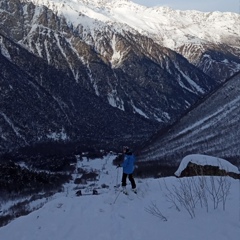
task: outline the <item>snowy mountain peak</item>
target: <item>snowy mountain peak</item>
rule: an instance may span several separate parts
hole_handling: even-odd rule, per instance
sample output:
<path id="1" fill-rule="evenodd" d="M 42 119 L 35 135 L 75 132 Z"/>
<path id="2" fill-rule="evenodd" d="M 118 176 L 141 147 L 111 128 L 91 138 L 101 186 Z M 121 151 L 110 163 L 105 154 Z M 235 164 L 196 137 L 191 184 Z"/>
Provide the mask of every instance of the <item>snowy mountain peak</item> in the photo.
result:
<path id="1" fill-rule="evenodd" d="M 239 14 L 233 13 L 225 13 L 217 12 L 205 13 L 197 11 L 186 11 L 174 10 L 168 7 L 157 7 L 149 8 L 139 5 L 127 0 L 71 0 L 67 1 L 63 0 L 30 0 L 30 1 L 39 6 L 45 5 L 59 15 L 63 15 L 67 20 L 67 22 L 75 27 L 83 25 L 85 29 L 89 29 L 104 28 L 110 26 L 119 32 L 126 31 L 133 29 L 146 36 L 151 37 L 154 41 L 174 50 L 188 43 L 202 43 L 203 44 L 208 42 L 216 44 L 222 43 L 235 47 L 240 47 L 240 34 L 236 26 L 240 26 L 240 21 Z M 29 0 L 22 0 L 24 2 Z"/>
<path id="2" fill-rule="evenodd" d="M 52 5 L 59 6 L 65 6 L 67 5 L 72 7 L 77 6 L 88 6 L 103 7 L 108 5 L 108 6 L 128 4 L 131 2 L 128 0 L 116 0 L 118 1 L 112 0 L 67 0 L 69 1 L 61 0 L 22 0 L 22 2 L 32 2 L 35 4 L 40 5 L 44 5 L 48 6 Z M 130 4 L 135 4 L 133 3 L 132 3 Z"/>

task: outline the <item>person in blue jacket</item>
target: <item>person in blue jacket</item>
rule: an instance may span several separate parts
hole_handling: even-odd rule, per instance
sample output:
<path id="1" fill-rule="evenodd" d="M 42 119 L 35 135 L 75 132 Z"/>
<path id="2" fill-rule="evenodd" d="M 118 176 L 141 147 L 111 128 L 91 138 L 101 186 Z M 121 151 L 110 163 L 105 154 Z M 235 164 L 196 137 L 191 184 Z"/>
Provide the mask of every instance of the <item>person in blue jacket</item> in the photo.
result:
<path id="1" fill-rule="evenodd" d="M 135 157 L 130 150 L 129 147 L 124 147 L 123 150 L 124 155 L 124 159 L 123 163 L 118 166 L 119 167 L 123 167 L 122 182 L 123 192 L 126 193 L 126 188 L 127 182 L 126 184 L 127 176 L 131 183 L 132 189 L 136 194 L 136 185 L 135 181 L 133 177 L 134 167 L 135 161 Z"/>

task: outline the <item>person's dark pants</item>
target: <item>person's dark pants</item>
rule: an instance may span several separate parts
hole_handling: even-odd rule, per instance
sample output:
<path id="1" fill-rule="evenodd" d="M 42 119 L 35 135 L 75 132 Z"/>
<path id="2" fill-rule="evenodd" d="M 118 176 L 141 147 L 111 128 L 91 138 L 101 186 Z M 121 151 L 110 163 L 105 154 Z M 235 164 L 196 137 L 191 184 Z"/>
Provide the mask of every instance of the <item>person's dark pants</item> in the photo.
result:
<path id="1" fill-rule="evenodd" d="M 126 182 L 127 178 L 128 175 L 128 178 L 131 183 L 132 189 L 135 189 L 136 187 L 135 181 L 133 177 L 133 174 L 129 174 L 123 173 L 122 178 L 122 187 L 124 187 L 128 184 Z"/>

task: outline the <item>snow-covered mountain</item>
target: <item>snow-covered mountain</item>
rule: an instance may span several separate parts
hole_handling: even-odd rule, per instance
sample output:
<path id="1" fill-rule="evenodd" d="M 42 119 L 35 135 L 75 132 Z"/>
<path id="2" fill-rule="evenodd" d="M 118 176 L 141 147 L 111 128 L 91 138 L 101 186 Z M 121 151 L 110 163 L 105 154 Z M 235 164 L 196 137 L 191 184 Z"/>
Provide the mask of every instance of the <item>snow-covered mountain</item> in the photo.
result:
<path id="1" fill-rule="evenodd" d="M 195 11 L 177 11 L 167 7 L 160 7 L 148 8 L 134 3 L 130 1 L 122 0 L 105 0 L 101 1 L 95 0 L 67 0 L 27 0 L 39 6 L 43 5 L 50 9 L 55 13 L 59 15 L 63 15 L 66 19 L 67 23 L 76 28 L 81 24 L 85 30 L 92 31 L 98 29 L 109 27 L 115 31 L 120 33 L 134 29 L 136 31 L 153 39 L 162 45 L 175 50 L 188 43 L 203 44 L 207 43 L 220 44 L 218 43 L 227 44 L 232 47 L 239 47 L 240 41 L 238 35 L 239 15 L 235 13 L 230 13 L 212 12 L 206 13 Z"/>
<path id="2" fill-rule="evenodd" d="M 228 77 L 240 69 L 238 33 L 235 27 L 239 15 L 230 13 L 203 13 L 192 11 L 174 11 L 165 7 L 149 8 L 135 4 L 129 1 L 89 1 L 71 0 L 67 1 L 57 0 L 0 0 L 0 32 L 1 36 L 0 47 L 4 72 L 1 76 L 2 85 L 7 87 L 1 97 L 1 120 L 2 124 L 1 137 L 4 143 L 0 148 L 5 149 L 14 146 L 30 145 L 48 139 L 58 139 L 78 142 L 85 138 L 94 141 L 109 144 L 109 139 L 117 138 L 115 144 L 123 138 L 121 144 L 130 139 L 131 143 L 142 141 L 157 130 L 175 121 L 189 109 L 195 102 L 214 89 Z M 21 88 L 15 86 L 21 83 L 18 78 L 12 77 L 11 65 L 18 72 L 33 82 L 55 102 L 52 109 L 59 107 L 56 119 L 47 117 L 48 101 L 42 101 L 38 118 L 31 100 L 15 102 L 9 100 L 14 95 L 32 96 L 33 89 L 21 84 Z M 94 116 L 101 116 L 101 120 L 110 119 L 109 123 L 98 122 Z M 121 111 L 120 124 L 112 120 L 119 119 L 119 109 Z M 21 102 L 21 113 L 8 109 L 18 109 Z M 9 85 L 9 76 L 16 84 Z M 102 129 L 100 134 L 94 129 Z M 111 110 L 105 110 L 108 104 Z M 37 99 L 44 99 L 41 94 Z M 90 95 L 84 99 L 80 96 Z M 144 123 L 142 129 L 138 124 Z"/>
<path id="3" fill-rule="evenodd" d="M 200 153 L 225 158 L 239 166 L 240 165 L 239 158 L 240 154 L 239 147 L 239 118 L 240 114 L 239 110 L 240 102 L 239 94 L 240 80 L 240 73 L 237 73 L 232 77 L 220 88 L 201 101 L 194 107 L 187 114 L 171 127 L 162 131 L 157 134 L 140 150 L 139 157 L 139 161 L 152 161 L 158 164 L 172 164 L 176 166 L 181 160 L 185 156 L 191 153 Z"/>
<path id="4" fill-rule="evenodd" d="M 76 29 L 81 28 L 82 39 L 86 42 L 93 45 L 98 51 L 104 55 L 109 55 L 102 44 L 99 44 L 99 31 L 105 32 L 109 30 L 122 35 L 125 32 L 130 32 L 148 37 L 157 43 L 178 52 L 213 78 L 224 80 L 235 72 L 236 68 L 240 71 L 240 63 L 239 59 L 240 53 L 240 41 L 239 32 L 240 21 L 239 14 L 226 12 L 227 13 L 215 12 L 206 13 L 195 11 L 177 11 L 167 7 L 160 7 L 148 8 L 129 1 L 120 0 L 115 1 L 111 0 L 102 1 L 88 0 L 89 1 L 73 0 L 68 1 L 60 0 L 32 0 L 33 3 L 39 6 L 45 5 L 55 13 L 65 17 L 68 25 L 72 26 Z M 110 57 L 110 61 L 113 65 L 118 63 L 121 58 L 119 60 L 118 51 L 113 47 L 114 53 Z M 209 68 L 219 69 L 218 75 Z M 211 67 L 209 64 L 216 65 Z"/>

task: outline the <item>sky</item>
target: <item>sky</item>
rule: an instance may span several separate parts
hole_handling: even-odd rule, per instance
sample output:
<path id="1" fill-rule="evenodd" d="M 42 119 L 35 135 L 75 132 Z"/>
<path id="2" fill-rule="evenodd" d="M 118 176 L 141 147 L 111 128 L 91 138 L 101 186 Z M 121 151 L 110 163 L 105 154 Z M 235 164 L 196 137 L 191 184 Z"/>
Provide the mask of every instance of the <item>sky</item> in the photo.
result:
<path id="1" fill-rule="evenodd" d="M 196 10 L 206 12 L 218 11 L 225 12 L 232 12 L 239 13 L 240 11 L 240 0 L 200 0 L 196 1 L 190 0 L 142 0 L 131 0 L 131 1 L 148 7 L 159 6 L 168 6 L 176 10 Z"/>
<path id="2" fill-rule="evenodd" d="M 228 177 L 223 181 L 219 181 L 220 177 L 197 177 L 180 179 L 175 177 L 139 179 L 135 178 L 137 184 L 138 194 L 133 194 L 128 183 L 127 187 L 130 194 L 127 196 L 113 186 L 120 182 L 122 170 L 111 163 L 115 157 L 112 153 L 102 158 L 88 161 L 84 156 L 83 161 L 79 160 L 76 169 L 81 167 L 88 171 L 96 170 L 100 173 L 97 182 L 90 182 L 86 185 L 80 185 L 76 186 L 73 182 L 69 183 L 64 186 L 64 192 L 58 193 L 48 200 L 42 207 L 26 216 L 19 217 L 7 225 L 0 228 L 0 239 L 9 240 L 103 240 L 124 240 L 128 239 L 139 240 L 157 240 L 161 239 L 170 240 L 182 239 L 187 240 L 217 240 L 234 240 L 239 239 L 240 231 L 240 181 L 232 178 Z M 189 183 L 194 183 L 195 187 L 200 186 L 204 189 L 205 197 L 201 207 L 201 201 L 195 202 L 195 207 L 185 208 L 183 204 L 176 200 L 176 190 L 181 189 L 184 185 L 184 192 L 178 191 L 183 198 Z M 214 209 L 212 200 L 205 186 L 208 185 L 209 189 L 213 186 L 217 187 L 218 181 L 224 183 L 220 186 L 226 187 L 230 183 L 230 189 L 227 197 L 225 210 L 223 210 L 223 202 L 219 202 L 218 206 Z M 213 157 L 198 155 L 191 155 L 187 160 L 191 159 L 201 164 L 214 163 Z M 223 169 L 229 169 L 229 162 L 228 164 L 220 159 L 215 159 Z M 99 195 L 92 195 L 91 192 L 94 187 L 98 189 Z M 81 189 L 83 196 L 76 196 L 77 189 Z M 2 203 L 1 209 L 3 212 L 6 205 L 10 206 L 10 203 Z M 79 174 L 73 174 L 73 179 L 80 178 Z M 178 171 L 184 170 L 183 165 L 179 166 Z M 104 183 L 109 188 L 101 188 Z M 188 192 L 193 195 L 194 191 Z M 206 178 L 206 182 L 201 181 Z M 188 203 L 191 198 L 187 198 Z M 189 214 L 194 214 L 194 218 Z"/>

